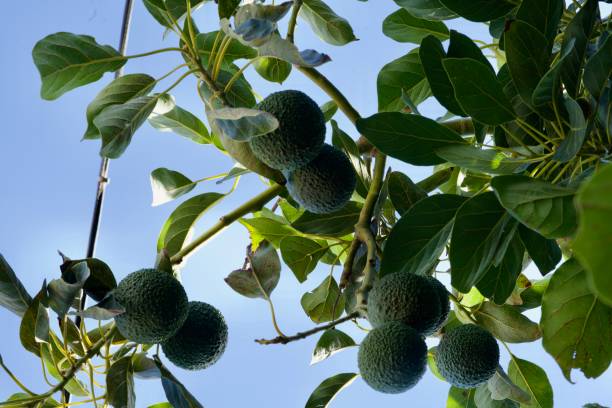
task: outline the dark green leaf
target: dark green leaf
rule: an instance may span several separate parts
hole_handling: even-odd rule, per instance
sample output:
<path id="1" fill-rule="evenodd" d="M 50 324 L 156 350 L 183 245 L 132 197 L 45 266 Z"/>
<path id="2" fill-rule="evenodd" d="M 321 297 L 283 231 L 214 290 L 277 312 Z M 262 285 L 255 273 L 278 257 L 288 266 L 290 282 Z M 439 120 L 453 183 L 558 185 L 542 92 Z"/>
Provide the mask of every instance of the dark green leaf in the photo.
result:
<path id="1" fill-rule="evenodd" d="M 101 300 L 112 290 L 118 285 L 112 271 L 106 263 L 96 258 L 90 258 L 75 260 L 71 260 L 64 257 L 64 262 L 60 267 L 62 274 L 62 279 L 69 283 L 77 283 L 77 277 L 75 274 L 78 270 L 73 268 L 82 262 L 86 263 L 90 273 L 84 286 L 85 291 L 88 296 L 97 301 Z"/>
<path id="2" fill-rule="evenodd" d="M 329 405 L 336 395 L 343 389 L 348 386 L 357 378 L 358 374 L 352 373 L 341 373 L 343 374 L 338 374 L 323 381 L 313 392 L 306 403 L 305 408 L 324 408 L 329 407 Z"/>
<path id="3" fill-rule="evenodd" d="M 347 348 L 356 346 L 356 344 L 352 338 L 338 329 L 333 328 L 325 331 L 318 341 L 313 352 L 310 364 L 315 364 L 324 360 L 330 357 L 334 354 Z"/>
<path id="4" fill-rule="evenodd" d="M 556 268 L 557 264 L 561 261 L 562 255 L 561 251 L 555 240 L 546 238 L 522 224 L 519 228 L 519 232 L 520 238 L 524 245 L 529 255 L 538 268 L 540 272 L 543 276 Z"/>
<path id="5" fill-rule="evenodd" d="M 600 170 L 593 178 L 583 185 L 577 197 L 576 204 L 580 213 L 580 223 L 577 235 L 573 245 L 574 252 L 585 268 L 592 290 L 608 304 L 612 306 L 612 277 L 610 271 L 608 255 L 609 246 L 612 235 L 612 198 L 612 166 L 608 165 Z"/>
<path id="6" fill-rule="evenodd" d="M 446 408 L 477 408 L 474 399 L 475 389 L 463 389 L 451 386 L 446 404 Z"/>
<path id="7" fill-rule="evenodd" d="M 280 59 L 271 57 L 263 57 L 255 60 L 254 67 L 257 73 L 263 78 L 269 81 L 282 84 L 287 79 L 290 74 L 293 66 L 289 63 Z"/>
<path id="8" fill-rule="evenodd" d="M 134 388 L 132 361 L 132 357 L 123 357 L 112 364 L 106 376 L 107 398 L 108 402 L 113 406 L 117 408 L 135 408 L 136 395 Z"/>
<path id="9" fill-rule="evenodd" d="M 525 22 L 535 28 L 548 40 L 551 46 L 558 32 L 558 26 L 563 13 L 564 5 L 563 0 L 522 0 L 516 14 L 516 19 Z"/>
<path id="10" fill-rule="evenodd" d="M 280 246 L 281 254 L 284 262 L 293 272 L 299 282 L 304 282 L 309 274 L 314 270 L 317 264 L 328 248 L 323 246 L 316 242 L 307 238 L 296 236 L 289 236 L 282 239 Z"/>
<path id="11" fill-rule="evenodd" d="M 388 183 L 389 197 L 394 207 L 400 215 L 404 214 L 418 202 L 423 199 L 427 198 L 427 193 L 417 185 L 406 175 L 400 172 L 394 171 L 389 174 Z"/>
<path id="12" fill-rule="evenodd" d="M 484 302 L 474 314 L 479 325 L 480 325 L 489 331 L 499 340 L 511 343 L 516 343 L 531 342 L 539 339 L 542 334 L 537 323 L 533 322 L 509 305 L 497 305 L 491 302 Z"/>
<path id="13" fill-rule="evenodd" d="M 211 138 L 207 128 L 200 119 L 188 111 L 176 105 L 169 110 L 159 111 L 155 108 L 148 119 L 149 124 L 158 130 L 164 132 L 173 132 L 179 135 L 187 138 L 199 144 L 206 144 L 211 143 Z"/>
<path id="14" fill-rule="evenodd" d="M 123 57 L 111 46 L 98 44 L 93 37 L 84 35 L 77 35 L 65 32 L 59 32 L 48 36 L 37 42 L 32 51 L 33 58 L 42 80 L 41 97 L 48 100 L 52 100 L 73 89 L 99 80 L 105 72 L 115 71 L 122 67 L 127 60 Z"/>
<path id="15" fill-rule="evenodd" d="M 444 249 L 452 229 L 456 212 L 466 199 L 457 195 L 439 194 L 424 199 L 415 204 L 394 226 L 384 247 L 381 269 L 381 276 L 392 273 L 403 272 L 423 274 L 429 271 L 436 262 Z"/>
<path id="16" fill-rule="evenodd" d="M 443 6 L 440 0 L 394 0 L 397 4 L 407 10 L 413 15 L 420 18 L 432 20 L 442 20 L 454 18 L 458 16 Z"/>
<path id="17" fill-rule="evenodd" d="M 443 5 L 447 8 L 460 16 L 472 21 L 484 22 L 496 19 L 506 15 L 515 7 L 515 4 L 505 0 L 473 0 L 469 1 L 459 0 L 440 0 Z"/>
<path id="18" fill-rule="evenodd" d="M 233 271 L 225 278 L 225 282 L 234 290 L 244 296 L 252 298 L 260 298 L 267 299 L 278 284 L 280 277 L 281 266 L 279 257 L 273 246 L 268 241 L 262 241 L 254 252 L 249 249 L 248 258 L 249 261 L 246 268 Z"/>
<path id="19" fill-rule="evenodd" d="M 344 45 L 356 39 L 352 28 L 347 20 L 339 16 L 326 4 L 320 0 L 304 0 L 300 12 L 300 16 L 306 20 L 316 34 L 323 40 L 332 45 Z"/>
<path id="20" fill-rule="evenodd" d="M 385 65 L 380 71 L 377 79 L 378 107 L 379 111 L 404 111 L 406 104 L 402 97 L 403 94 L 407 95 L 414 105 L 418 105 L 430 96 L 431 92 L 429 85 L 421 64 L 418 49 L 414 49 L 407 54 Z"/>
<path id="21" fill-rule="evenodd" d="M 120 314 L 125 312 L 125 310 L 121 304 L 117 301 L 113 293 L 109 293 L 106 297 L 96 304 L 89 307 L 83 311 L 74 313 L 75 314 L 83 317 L 101 321 L 111 319 Z"/>
<path id="22" fill-rule="evenodd" d="M 587 124 L 584 115 L 580 106 L 576 101 L 570 98 L 564 100 L 565 109 L 568 113 L 569 125 L 569 129 L 565 136 L 565 138 L 556 150 L 552 159 L 563 163 L 572 160 L 578 153 L 581 149 L 585 140 L 587 129 Z"/>
<path id="23" fill-rule="evenodd" d="M 531 400 L 530 407 L 543 408 L 553 408 L 553 391 L 545 371 L 535 364 L 521 359 L 511 354 L 511 360 L 508 369 L 508 374 L 512 381 L 531 396 Z"/>
<path id="24" fill-rule="evenodd" d="M 439 21 L 432 21 L 415 17 L 405 9 L 400 9 L 387 17 L 383 22 L 383 33 L 387 36 L 399 42 L 406 42 L 420 44 L 422 39 L 430 35 L 432 35 L 441 40 L 449 39 L 449 31 L 445 24 Z"/>
<path id="25" fill-rule="evenodd" d="M 157 357 L 155 361 L 160 371 L 162 384 L 166 397 L 173 408 L 204 408 L 197 400 L 185 387 L 178 379 L 175 378 L 161 362 Z"/>
<path id="26" fill-rule="evenodd" d="M 218 31 L 206 33 L 197 34 L 196 40 L 197 50 L 204 65 L 209 65 L 210 57 L 216 42 L 217 42 L 217 47 L 215 50 L 215 55 L 217 55 L 219 45 L 226 37 L 225 33 Z M 230 67 L 229 63 L 239 59 L 251 59 L 257 56 L 256 50 L 241 43 L 235 39 L 227 39 L 228 43 L 227 48 L 223 57 L 223 61 L 222 68 L 227 69 Z"/>
<path id="27" fill-rule="evenodd" d="M 251 87 L 242 74 L 240 74 L 231 87 L 225 94 L 227 100 L 229 105 L 237 108 L 241 107 L 248 108 L 254 108 L 256 101 Z M 221 70 L 217 78 L 217 87 L 220 89 L 224 89 L 236 72 L 231 71 Z M 200 92 L 207 100 L 211 100 L 212 94 L 206 85 L 202 84 L 200 87 Z"/>
<path id="28" fill-rule="evenodd" d="M 432 150 L 449 144 L 461 144 L 466 143 L 458 134 L 433 120 L 421 116 L 404 114 L 397 112 L 383 112 L 357 121 L 357 128 L 371 143 L 384 153 L 390 156 L 414 165 L 422 165 L 427 166 L 444 162 Z"/>
<path id="29" fill-rule="evenodd" d="M 335 101 L 331 100 L 325 103 L 320 107 L 324 115 L 325 121 L 328 122 L 330 121 L 338 110 L 338 106 Z"/>
<path id="30" fill-rule="evenodd" d="M 149 75 L 143 74 L 127 74 L 114 80 L 102 89 L 88 106 L 86 111 L 86 115 L 88 126 L 83 137 L 85 139 L 95 139 L 100 138 L 100 134 L 93 121 L 97 115 L 107 107 L 113 105 L 122 104 L 135 97 L 142 96 L 148 94 L 155 84 L 155 79 Z"/>
<path id="31" fill-rule="evenodd" d="M 153 196 L 152 206 L 157 206 L 173 200 L 191 191 L 196 185 L 196 183 L 192 181 L 181 173 L 176 171 L 171 170 L 164 168 L 159 168 L 151 172 L 150 179 Z"/>
<path id="32" fill-rule="evenodd" d="M 489 174 L 511 174 L 516 173 L 526 166 L 524 162 L 510 157 L 496 150 L 483 150 L 467 144 L 453 145 L 445 146 L 435 149 L 435 153 L 443 159 L 462 168 L 478 172 Z"/>
<path id="33" fill-rule="evenodd" d="M 119 158 L 127 148 L 131 141 L 132 137 L 136 131 L 144 122 L 154 109 L 159 97 L 144 96 L 140 96 L 129 100 L 125 104 L 112 105 L 106 108 L 94 118 L 94 124 L 99 130 L 102 140 L 101 155 L 108 158 Z"/>
<path id="34" fill-rule="evenodd" d="M 180 205 L 174 210 L 163 226 L 158 239 L 157 248 L 158 253 L 163 249 L 167 250 L 169 256 L 172 256 L 182 249 L 185 243 L 187 238 L 195 223 L 209 208 L 213 206 L 225 196 L 223 194 L 215 193 L 206 193 L 191 198 Z"/>
<path id="35" fill-rule="evenodd" d="M 52 398 L 48 397 L 41 405 L 37 405 L 36 408 L 55 408 L 62 407 L 62 404 L 61 404 Z M 19 402 L 20 400 L 24 400 L 31 399 L 32 395 L 24 393 L 15 393 L 8 398 L 6 402 Z M 25 404 L 21 405 L 22 404 L 12 405 L 9 404 L 8 407 L 23 407 L 27 406 L 28 408 L 32 405 Z"/>
<path id="36" fill-rule="evenodd" d="M 531 286 L 523 290 L 520 294 L 522 304 L 515 306 L 517 310 L 522 311 L 540 307 L 542 302 L 542 297 L 548 286 L 550 279 L 551 275 L 550 275 L 543 279 L 531 282 Z"/>
<path id="37" fill-rule="evenodd" d="M 32 301 L 31 297 L 8 263 L 0 253 L 0 305 L 6 308 L 21 317 L 25 313 Z"/>
<path id="38" fill-rule="evenodd" d="M 556 238 L 570 236 L 576 228 L 577 222 L 576 210 L 573 203 L 575 193 L 573 189 L 552 184 L 525 176 L 500 176 L 493 179 L 491 184 L 502 205 L 517 219 L 528 227 L 548 238 Z"/>
<path id="39" fill-rule="evenodd" d="M 573 49 L 573 42 L 560 54 L 555 65 L 552 66 L 541 79 L 534 90 L 532 96 L 532 105 L 542 114 L 548 118 L 549 116 L 545 105 L 550 104 L 558 110 L 562 109 L 563 100 L 561 82 L 561 70 L 567 59 L 570 58 L 570 54 Z M 550 116 L 551 120 L 554 117 Z"/>
<path id="40" fill-rule="evenodd" d="M 612 308 L 605 305 L 589 289 L 587 275 L 582 267 L 577 261 L 570 259 L 555 272 L 543 297 L 541 324 L 543 335 L 543 345 L 545 349 L 556 360 L 567 380 L 571 382 L 571 370 L 575 368 L 580 369 L 587 378 L 595 378 L 605 372 L 612 360 Z"/>
<path id="41" fill-rule="evenodd" d="M 451 276 L 452 286 L 461 292 L 466 293 L 485 275 L 494 259 L 498 246 L 501 241 L 504 229 L 510 217 L 500 205 L 493 192 L 487 192 L 471 198 L 460 207 L 456 215 L 451 240 L 449 257 L 452 271 Z"/>
<path id="42" fill-rule="evenodd" d="M 455 96 L 462 108 L 475 119 L 485 124 L 498 125 L 513 120 L 515 116 L 512 105 L 505 95 L 502 88 L 495 75 L 486 65 L 472 59 L 464 58 L 446 58 L 442 63 L 449 77 L 454 89 Z"/>
<path id="43" fill-rule="evenodd" d="M 523 259 L 525 249 L 518 235 L 512 233 L 512 238 L 506 251 L 499 264 L 491 266 L 481 280 L 477 283 L 477 287 L 481 293 L 496 303 L 501 304 L 505 303 L 508 298 L 512 293 L 516 285 L 516 281 L 522 270 Z"/>
<path id="44" fill-rule="evenodd" d="M 326 214 L 316 214 L 306 211 L 292 223 L 292 227 L 301 232 L 309 234 L 333 236 L 341 236 L 352 233 L 357 222 L 361 211 L 361 205 L 355 202 L 351 201 L 340 210 Z"/>
<path id="45" fill-rule="evenodd" d="M 161 374 L 159 369 L 155 363 L 155 361 L 147 356 L 146 353 L 141 352 L 133 355 L 131 359 L 132 359 L 132 369 L 135 377 L 145 379 L 153 379 L 160 378 Z"/>
<path id="46" fill-rule="evenodd" d="M 447 55 L 450 58 L 467 58 L 472 59 L 481 63 L 487 67 L 494 73 L 494 70 L 491 64 L 478 45 L 470 38 L 466 35 L 455 30 L 451 30 L 450 35 L 450 40 Z"/>
<path id="47" fill-rule="evenodd" d="M 419 50 L 419 54 L 422 66 L 433 94 L 440 103 L 443 106 L 451 112 L 461 116 L 467 116 L 461 107 L 455 97 L 453 87 L 442 63 L 443 59 L 447 57 L 440 40 L 431 34 L 422 40 Z"/>
<path id="48" fill-rule="evenodd" d="M 335 120 L 331 120 L 332 132 L 332 144 L 346 153 L 352 164 L 357 174 L 357 183 L 356 190 L 362 197 L 366 197 L 369 188 L 370 180 L 370 175 L 368 169 L 363 160 L 359 151 L 359 149 L 355 142 L 340 128 Z"/>
<path id="49" fill-rule="evenodd" d="M 22 317 L 19 333 L 21 343 L 26 350 L 38 356 L 41 356 L 41 350 L 40 343 L 49 343 L 49 318 L 47 310 L 47 296 L 46 283 L 45 281 L 42 288 L 32 300 Z"/>
<path id="50" fill-rule="evenodd" d="M 234 14 L 240 3 L 240 0 L 218 0 L 218 13 L 220 19 L 226 18 L 230 18 Z"/>
<path id="51" fill-rule="evenodd" d="M 71 267 L 72 274 L 75 279 L 73 283 L 69 283 L 62 279 L 55 279 L 50 282 L 47 287 L 48 297 L 48 305 L 57 313 L 60 318 L 63 318 L 75 302 L 76 298 L 80 293 L 90 275 L 90 271 L 86 262 L 81 262 Z"/>
<path id="52" fill-rule="evenodd" d="M 144 5 L 154 18 L 162 25 L 168 28 L 172 27 L 175 21 L 179 20 L 187 14 L 187 0 L 143 0 Z M 192 12 L 198 6 L 207 0 L 192 0 L 190 1 Z"/>
<path id="53" fill-rule="evenodd" d="M 343 313 L 345 300 L 335 280 L 332 276 L 327 276 L 320 285 L 311 292 L 305 293 L 301 299 L 301 304 L 304 310 L 314 323 L 320 323 L 334 320 L 340 317 Z"/>
<path id="54" fill-rule="evenodd" d="M 612 41 L 609 35 L 604 43 L 596 53 L 588 61 L 585 67 L 583 80 L 586 87 L 595 99 L 599 100 L 608 80 L 612 73 Z"/>
<path id="55" fill-rule="evenodd" d="M 240 108 L 220 108 L 209 113 L 209 120 L 214 120 L 217 128 L 221 131 L 224 136 L 238 142 L 245 142 L 254 137 L 264 135 L 277 129 L 279 125 L 278 120 L 270 113 L 254 109 Z"/>

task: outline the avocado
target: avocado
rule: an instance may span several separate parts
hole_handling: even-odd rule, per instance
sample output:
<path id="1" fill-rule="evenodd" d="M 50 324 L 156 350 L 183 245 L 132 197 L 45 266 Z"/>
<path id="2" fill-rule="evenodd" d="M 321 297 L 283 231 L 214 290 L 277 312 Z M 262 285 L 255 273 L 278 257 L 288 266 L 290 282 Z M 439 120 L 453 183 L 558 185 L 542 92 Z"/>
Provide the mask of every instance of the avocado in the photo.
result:
<path id="1" fill-rule="evenodd" d="M 472 324 L 468 324 L 457 327 L 443 336 L 437 348 L 437 357 L 436 361 L 440 374 L 451 384 L 460 388 L 474 388 L 484 383 L 495 374 L 500 359 L 499 347 L 494 337 L 487 330 Z"/>
<path id="2" fill-rule="evenodd" d="M 228 328 L 222 315 L 215 307 L 203 302 L 191 301 L 189 305 L 188 317 L 183 325 L 176 334 L 162 344 L 163 351 L 167 358 L 177 366 L 190 370 L 197 370 L 206 368 L 218 361 L 226 348 L 228 336 Z"/>
<path id="3" fill-rule="evenodd" d="M 450 307 L 449 294 L 446 288 L 440 281 L 433 277 L 428 277 L 428 279 L 433 288 L 436 290 L 440 304 L 440 314 L 438 322 L 435 327 L 434 332 L 437 332 L 443 325 L 448 317 L 450 311 Z"/>
<path id="4" fill-rule="evenodd" d="M 375 328 L 390 321 L 399 321 L 411 327 L 426 336 L 435 332 L 442 317 L 441 305 L 439 299 L 439 293 L 431 284 L 428 277 L 404 272 L 399 272 L 386 275 L 376 282 L 369 295 L 368 302 L 368 319 Z"/>
<path id="5" fill-rule="evenodd" d="M 272 114 L 279 121 L 279 128 L 267 134 L 251 138 L 248 142 L 255 157 L 272 168 L 283 171 L 290 171 L 306 164 L 316 157 L 323 145 L 325 137 L 325 120 L 322 112 L 318 105 L 307 95 L 302 92 L 294 90 L 286 90 L 271 94 L 257 105 L 257 109 Z"/>
<path id="6" fill-rule="evenodd" d="M 307 210 L 313 213 L 320 214 L 330 213 L 342 209 L 350 199 L 356 186 L 356 177 L 354 169 L 348 157 L 340 150 L 330 145 L 325 144 L 316 158 L 304 166 L 285 174 L 287 181 L 287 188 L 291 197 Z"/>
<path id="7" fill-rule="evenodd" d="M 395 394 L 403 392 L 413 387 L 421 378 L 426 370 L 427 352 L 427 347 L 423 337 L 414 329 L 399 322 L 390 322 L 370 331 L 361 344 L 358 353 L 358 365 L 362 377 L 368 385 L 379 392 Z"/>
<path id="8" fill-rule="evenodd" d="M 139 343 L 159 343 L 174 335 L 182 325 L 187 317 L 188 307 L 188 300 L 184 289 L 180 282 L 174 278 L 171 274 L 154 269 L 142 269 L 130 274 L 120 282 L 114 292 L 115 298 L 126 311 L 120 315 L 115 316 L 115 322 L 121 334 L 127 339 Z"/>

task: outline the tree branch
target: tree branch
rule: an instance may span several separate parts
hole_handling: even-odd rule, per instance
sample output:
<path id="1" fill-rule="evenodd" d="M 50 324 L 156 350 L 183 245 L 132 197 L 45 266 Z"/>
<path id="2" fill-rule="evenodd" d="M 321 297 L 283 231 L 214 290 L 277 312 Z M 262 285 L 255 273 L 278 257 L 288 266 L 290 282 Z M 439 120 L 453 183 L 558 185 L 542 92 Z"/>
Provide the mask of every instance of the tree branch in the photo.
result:
<path id="1" fill-rule="evenodd" d="M 204 243 L 238 219 L 250 213 L 258 210 L 271 200 L 281 194 L 285 191 L 285 187 L 279 184 L 275 184 L 227 214 L 221 217 L 218 222 L 170 258 L 171 264 L 178 264 L 182 262 L 184 258 Z"/>
<path id="2" fill-rule="evenodd" d="M 286 37 L 289 42 L 294 43 L 294 38 L 295 28 L 297 23 L 297 19 L 299 11 L 303 4 L 303 0 L 294 0 L 293 8 L 291 16 L 288 24 L 288 28 Z"/>
<path id="3" fill-rule="evenodd" d="M 316 327 L 310 330 L 298 333 L 292 336 L 279 336 L 272 339 L 258 339 L 254 341 L 262 345 L 281 344 L 286 344 L 293 341 L 300 340 L 317 333 L 323 331 L 333 328 L 338 325 L 347 321 L 355 319 L 360 317 L 360 312 L 354 312 L 343 317 L 329 323 L 325 325 Z"/>

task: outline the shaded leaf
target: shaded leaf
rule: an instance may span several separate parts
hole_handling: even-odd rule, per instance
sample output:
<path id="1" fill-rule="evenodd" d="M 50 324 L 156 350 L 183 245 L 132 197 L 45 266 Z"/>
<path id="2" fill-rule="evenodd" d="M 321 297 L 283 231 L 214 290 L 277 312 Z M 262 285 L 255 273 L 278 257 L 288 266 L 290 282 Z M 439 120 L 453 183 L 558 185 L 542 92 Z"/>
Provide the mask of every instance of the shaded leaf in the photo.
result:
<path id="1" fill-rule="evenodd" d="M 343 389 L 348 386 L 357 378 L 358 374 L 352 373 L 341 373 L 343 374 L 338 374 L 323 381 L 313 392 L 306 403 L 305 408 L 327 408 L 331 402 L 338 393 Z"/>
<path id="2" fill-rule="evenodd" d="M 338 236 L 348 235 L 354 231 L 354 227 L 358 220 L 361 209 L 361 205 L 355 202 L 350 201 L 341 209 L 331 213 L 323 214 L 316 214 L 306 211 L 291 224 L 293 228 L 304 233 L 317 235 Z"/>
<path id="3" fill-rule="evenodd" d="M 474 400 L 475 393 L 475 389 L 463 389 L 452 386 L 450 387 L 448 396 L 446 404 L 446 408 L 477 408 L 476 404 Z"/>
<path id="4" fill-rule="evenodd" d="M 329 122 L 333 117 L 338 110 L 338 106 L 335 101 L 331 100 L 322 105 L 320 108 L 322 111 L 324 116 L 325 122 Z"/>
<path id="5" fill-rule="evenodd" d="M 173 132 L 179 135 L 187 138 L 199 144 L 207 144 L 212 142 L 208 130 L 202 121 L 197 117 L 188 111 L 176 105 L 171 108 L 173 109 L 159 111 L 155 108 L 148 118 L 148 122 L 156 129 L 163 132 Z"/>
<path id="6" fill-rule="evenodd" d="M 345 19 L 337 15 L 327 4 L 320 0 L 304 0 L 299 15 L 306 20 L 318 37 L 330 44 L 340 46 L 356 40 L 353 30 L 349 22 Z"/>
<path id="7" fill-rule="evenodd" d="M 427 198 L 427 193 L 416 184 L 407 176 L 400 172 L 394 171 L 389 174 L 388 183 L 389 197 L 395 209 L 402 215 L 404 214 L 418 202 L 423 199 Z"/>
<path id="8" fill-rule="evenodd" d="M 396 4 L 407 10 L 413 15 L 420 18 L 431 20 L 442 20 L 456 18 L 456 14 L 449 10 L 438 0 L 394 0 Z"/>
<path id="9" fill-rule="evenodd" d="M 587 124 L 584 115 L 580 106 L 576 101 L 570 98 L 564 99 L 564 107 L 568 113 L 569 125 L 569 131 L 565 136 L 565 138 L 558 147 L 553 155 L 552 159 L 563 163 L 572 160 L 578 153 L 581 149 L 585 140 L 587 129 Z"/>
<path id="10" fill-rule="evenodd" d="M 461 0 L 440 0 L 443 5 L 450 10 L 460 16 L 472 21 L 483 22 L 490 21 L 508 14 L 515 6 L 515 4 L 505 0 L 472 0 L 468 2 Z"/>
<path id="11" fill-rule="evenodd" d="M 370 175 L 368 169 L 363 160 L 359 151 L 359 149 L 355 142 L 340 128 L 335 120 L 331 120 L 332 132 L 332 144 L 336 147 L 345 152 L 352 164 L 357 176 L 357 181 L 356 190 L 362 197 L 366 196 L 369 189 Z"/>
<path id="12" fill-rule="evenodd" d="M 315 364 L 324 360 L 332 356 L 332 355 L 349 347 L 355 347 L 356 344 L 352 338 L 338 329 L 333 328 L 325 331 L 323 333 L 319 339 L 314 349 L 310 364 Z"/>
<path id="13" fill-rule="evenodd" d="M 235 291 L 244 296 L 251 298 L 260 298 L 267 299 L 278 284 L 281 268 L 280 259 L 275 249 L 269 242 L 262 241 L 254 252 L 249 249 L 248 256 L 249 261 L 246 268 L 233 271 L 224 280 Z"/>
<path id="14" fill-rule="evenodd" d="M 280 243 L 280 248 L 283 260 L 288 267 L 292 270 L 299 282 L 304 282 L 309 274 L 314 270 L 317 264 L 328 248 L 321 245 L 315 241 L 307 238 L 296 236 L 289 236 L 282 239 Z"/>
<path id="15" fill-rule="evenodd" d="M 428 35 L 432 35 L 441 40 L 449 39 L 449 31 L 445 24 L 439 21 L 432 21 L 416 17 L 411 14 L 405 9 L 400 9 L 389 15 L 383 22 L 383 33 L 387 36 L 399 42 L 406 42 L 418 44 Z"/>
<path id="16" fill-rule="evenodd" d="M 599 100 L 607 82 L 612 73 L 612 41 L 610 36 L 608 36 L 603 44 L 599 49 L 588 61 L 585 66 L 583 80 L 585 86 L 596 100 Z"/>
<path id="17" fill-rule="evenodd" d="M 484 302 L 475 313 L 475 317 L 480 325 L 489 331 L 500 340 L 511 343 L 519 343 L 535 341 L 541 337 L 541 333 L 538 324 L 533 322 L 509 305 L 496 305 L 491 302 Z"/>
<path id="18" fill-rule="evenodd" d="M 106 376 L 107 398 L 108 402 L 113 406 L 117 408 L 135 408 L 136 395 L 134 387 L 132 361 L 132 357 L 123 357 L 112 364 Z"/>
<path id="19" fill-rule="evenodd" d="M 503 304 L 512 293 L 516 285 L 516 281 L 522 270 L 523 261 L 525 248 L 517 234 L 513 233 L 506 251 L 498 265 L 492 265 L 482 278 L 477 284 L 477 287 L 481 293 L 493 301 L 497 304 Z"/>
<path id="20" fill-rule="evenodd" d="M 218 13 L 220 19 L 225 18 L 229 18 L 234 14 L 240 3 L 240 0 L 218 0 Z"/>
<path id="21" fill-rule="evenodd" d="M 25 313 L 32 301 L 31 297 L 21 282 L 17 277 L 15 273 L 3 256 L 0 253 L 0 305 L 6 308 L 21 317 Z"/>
<path id="22" fill-rule="evenodd" d="M 49 318 L 47 310 L 47 301 L 46 282 L 44 282 L 43 287 L 32 300 L 22 317 L 19 331 L 19 335 L 22 346 L 28 351 L 38 356 L 41 356 L 41 351 L 40 342 L 49 343 Z"/>
<path id="23" fill-rule="evenodd" d="M 507 399 L 497 400 L 492 398 L 492 393 L 489 389 L 487 384 L 485 383 L 476 388 L 474 398 L 477 408 L 519 408 L 519 404 L 514 401 Z"/>
<path id="24" fill-rule="evenodd" d="M 71 267 L 72 273 L 75 279 L 73 283 L 69 283 L 62 279 L 54 279 L 47 285 L 48 299 L 48 305 L 57 313 L 60 318 L 63 318 L 71 307 L 75 304 L 75 300 L 80 293 L 90 275 L 90 271 L 86 262 L 81 262 Z"/>
<path id="25" fill-rule="evenodd" d="M 111 319 L 120 314 L 125 312 L 125 310 L 121 304 L 117 301 L 113 293 L 109 293 L 106 297 L 96 304 L 91 306 L 80 312 L 71 313 L 87 318 L 98 320 L 107 320 Z"/>
<path id="26" fill-rule="evenodd" d="M 407 54 L 385 65 L 378 74 L 377 82 L 378 104 L 379 111 L 402 111 L 406 108 L 406 104 L 403 99 L 403 95 L 408 96 L 414 105 L 418 105 L 430 96 L 431 91 L 420 61 L 419 53 L 418 49 L 414 49 Z"/>
<path id="27" fill-rule="evenodd" d="M 161 373 L 154 360 L 148 357 L 144 352 L 134 354 L 131 358 L 132 360 L 132 370 L 135 377 L 145 379 L 153 379 L 161 377 Z"/>
<path id="28" fill-rule="evenodd" d="M 187 0 L 142 0 L 146 8 L 155 19 L 163 26 L 169 28 L 173 26 L 174 22 L 179 20 L 187 14 Z M 206 0 L 191 0 L 192 11 Z"/>
<path id="29" fill-rule="evenodd" d="M 503 370 L 499 365 L 494 376 L 489 379 L 487 383 L 487 387 L 493 400 L 503 400 L 508 399 L 519 402 L 523 404 L 528 404 L 532 401 L 530 395 L 514 384 L 508 375 Z"/>
<path id="30" fill-rule="evenodd" d="M 111 269 L 106 263 L 96 258 L 88 258 L 76 260 L 67 259 L 63 254 L 64 261 L 60 268 L 62 275 L 62 279 L 69 283 L 76 283 L 78 279 L 75 273 L 80 269 L 72 269 L 82 262 L 86 263 L 89 270 L 89 276 L 85 282 L 83 288 L 88 296 L 97 301 L 101 300 L 112 290 L 118 285 Z"/>
<path id="31" fill-rule="evenodd" d="M 483 150 L 467 144 L 453 145 L 445 146 L 435 149 L 435 154 L 451 163 L 466 169 L 487 174 L 510 174 L 517 173 L 525 167 L 525 163 L 519 160 L 514 159 L 496 150 Z"/>
<path id="32" fill-rule="evenodd" d="M 334 320 L 340 317 L 343 313 L 345 300 L 339 289 L 335 279 L 331 276 L 327 276 L 320 285 L 311 292 L 305 293 L 301 299 L 301 304 L 304 310 L 314 323 L 320 323 Z"/>
<path id="33" fill-rule="evenodd" d="M 204 408 L 197 400 L 185 387 L 179 380 L 175 378 L 169 370 L 162 364 L 160 360 L 156 358 L 155 361 L 159 369 L 161 376 L 162 387 L 163 387 L 166 397 L 173 408 Z"/>
<path id="34" fill-rule="evenodd" d="M 278 120 L 270 113 L 254 109 L 240 108 L 223 108 L 214 110 L 209 113 L 209 118 L 215 121 L 218 129 L 227 137 L 240 142 L 244 142 L 254 137 L 267 134 L 277 129 L 279 125 Z"/>
<path id="35" fill-rule="evenodd" d="M 516 19 L 524 22 L 536 28 L 551 44 L 556 36 L 558 31 L 558 26 L 563 13 L 564 5 L 563 0 L 522 0 L 516 14 Z"/>
<path id="36" fill-rule="evenodd" d="M 555 240 L 546 238 L 522 224 L 519 228 L 519 232 L 520 238 L 524 245 L 529 255 L 538 268 L 540 272 L 543 276 L 556 268 L 557 264 L 561 261 L 562 255 L 561 250 Z"/>

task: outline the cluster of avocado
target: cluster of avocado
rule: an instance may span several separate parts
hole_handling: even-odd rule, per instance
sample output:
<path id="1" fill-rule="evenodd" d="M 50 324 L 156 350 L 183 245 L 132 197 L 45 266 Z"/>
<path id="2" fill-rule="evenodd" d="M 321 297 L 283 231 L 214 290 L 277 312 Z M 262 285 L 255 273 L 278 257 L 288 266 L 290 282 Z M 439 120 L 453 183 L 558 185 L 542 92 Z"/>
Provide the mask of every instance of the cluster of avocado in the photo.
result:
<path id="1" fill-rule="evenodd" d="M 167 358 L 179 367 L 191 370 L 203 369 L 215 363 L 221 356 L 226 348 L 228 333 L 227 326 L 221 313 L 215 308 L 207 303 L 195 301 L 189 302 L 183 286 L 171 274 L 154 269 L 142 269 L 130 274 L 120 282 L 114 292 L 115 299 L 121 304 L 125 311 L 115 317 L 117 328 L 125 338 L 136 343 L 147 344 L 160 343 Z"/>
<path id="2" fill-rule="evenodd" d="M 290 194 L 302 207 L 311 212 L 321 214 L 333 212 L 342 208 L 350 200 L 356 184 L 356 175 L 350 160 L 342 151 L 324 142 L 326 129 L 324 116 L 318 105 L 308 96 L 300 91 L 288 90 L 270 94 L 256 108 L 269 113 L 277 118 L 279 126 L 275 131 L 250 139 L 249 144 L 254 155 L 265 164 L 282 172 L 287 180 L 287 188 Z"/>
<path id="3" fill-rule="evenodd" d="M 440 330 L 447 318 L 450 310 L 448 293 L 444 285 L 434 278 L 407 273 L 395 273 L 384 276 L 376 283 L 370 293 L 368 300 L 368 318 L 373 327 L 359 347 L 358 364 L 362 377 L 369 386 L 378 391 L 386 393 L 401 393 L 413 387 L 421 378 L 426 370 L 427 358 L 427 346 L 424 338 Z M 475 325 L 464 325 L 444 334 L 437 351 L 437 365 L 442 376 L 453 385 L 463 388 L 472 388 L 488 380 L 494 373 L 499 361 L 499 347 L 491 334 Z"/>

